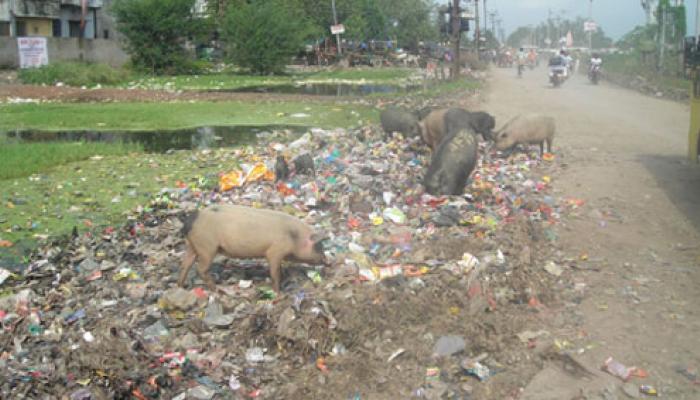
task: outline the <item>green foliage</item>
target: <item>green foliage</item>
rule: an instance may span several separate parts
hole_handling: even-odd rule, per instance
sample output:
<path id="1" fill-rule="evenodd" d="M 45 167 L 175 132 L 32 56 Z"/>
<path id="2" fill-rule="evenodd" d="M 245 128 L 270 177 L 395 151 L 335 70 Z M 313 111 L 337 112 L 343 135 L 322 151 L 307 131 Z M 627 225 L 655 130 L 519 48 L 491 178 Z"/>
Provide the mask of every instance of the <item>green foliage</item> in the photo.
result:
<path id="1" fill-rule="evenodd" d="M 262 74 L 283 72 L 285 66 L 292 56 L 300 50 L 309 33 L 308 24 L 302 14 L 285 0 L 258 0 L 236 7 L 229 8 L 223 34 L 229 45 L 228 54 L 229 58 L 243 68 L 247 69 L 254 73 Z"/>
<path id="2" fill-rule="evenodd" d="M 658 21 L 661 21 L 663 17 L 663 12 L 666 11 L 670 24 L 665 25 L 666 31 L 666 37 L 667 43 L 676 43 L 684 37 L 686 32 L 686 10 L 683 5 L 677 6 L 673 6 L 669 0 L 660 0 L 655 13 Z M 660 35 L 663 24 L 657 25 Z"/>
<path id="3" fill-rule="evenodd" d="M 570 30 L 572 33 L 574 47 L 588 47 L 588 33 L 584 32 L 584 22 L 587 20 L 582 17 L 578 17 L 574 20 L 564 20 L 557 23 L 553 21 L 545 22 L 533 27 L 520 27 L 507 38 L 507 44 L 513 47 L 517 47 L 531 44 L 543 47 L 548 34 L 552 42 L 552 46 L 557 47 L 559 38 L 566 35 Z M 599 48 L 610 47 L 614 41 L 606 36 L 604 30 L 599 26 L 597 31 L 592 34 L 592 44 L 594 48 Z"/>
<path id="4" fill-rule="evenodd" d="M 140 145 L 128 143 L 107 143 L 85 142 L 72 143 L 56 142 L 40 142 L 36 143 L 5 143 L 0 146 L 0 157 L 3 161 L 3 166 L 0 170 L 0 180 L 23 177 L 49 169 L 53 167 L 71 162 L 83 160 L 96 155 L 121 155 L 143 150 Z"/>
<path id="5" fill-rule="evenodd" d="M 104 64 L 97 64 L 74 62 L 56 62 L 39 68 L 23 69 L 19 70 L 18 76 L 21 81 L 26 84 L 40 84 L 53 85 L 60 82 L 70 86 L 94 86 L 98 84 L 107 85 L 117 84 L 126 81 L 129 77 L 129 73 L 122 69 L 116 69 Z"/>
<path id="6" fill-rule="evenodd" d="M 112 6 L 112 12 L 115 16 L 117 21 L 117 29 L 126 37 L 126 49 L 135 68 L 155 73 L 177 73 L 192 72 L 193 66 L 184 46 L 187 39 L 202 33 L 205 28 L 203 19 L 195 18 L 192 12 L 195 0 L 115 0 Z"/>
<path id="7" fill-rule="evenodd" d="M 399 46 L 414 49 L 420 40 L 432 40 L 438 38 L 438 28 L 435 20 L 431 20 L 431 13 L 433 9 L 433 2 L 426 0 L 345 0 L 336 2 L 336 7 L 338 22 L 344 24 L 346 29 L 345 38 L 356 40 L 398 40 Z M 327 0 L 289 0 L 307 17 L 317 35 L 328 36 L 329 28 L 333 23 L 331 2 Z"/>
<path id="8" fill-rule="evenodd" d="M 617 46 L 624 50 L 635 49 L 647 53 L 652 52 L 656 50 L 655 36 L 657 31 L 657 25 L 640 25 L 642 26 L 637 26 L 631 31 L 626 34 L 617 42 Z"/>

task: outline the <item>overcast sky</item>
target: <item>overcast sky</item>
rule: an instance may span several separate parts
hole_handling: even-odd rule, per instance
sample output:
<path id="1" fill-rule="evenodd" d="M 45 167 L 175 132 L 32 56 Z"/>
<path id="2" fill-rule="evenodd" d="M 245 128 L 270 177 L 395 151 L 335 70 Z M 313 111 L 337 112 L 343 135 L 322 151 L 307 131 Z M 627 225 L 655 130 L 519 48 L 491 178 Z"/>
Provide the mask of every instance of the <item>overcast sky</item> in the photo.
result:
<path id="1" fill-rule="evenodd" d="M 497 10 L 504 22 L 504 26 L 508 35 L 517 27 L 530 24 L 538 24 L 547 18 L 548 9 L 551 8 L 553 13 L 565 12 L 564 17 L 572 19 L 578 16 L 588 17 L 589 0 L 487 0 L 488 11 Z M 593 19 L 597 21 L 607 35 L 614 39 L 618 39 L 637 25 L 645 23 L 645 13 L 641 6 L 640 0 L 593 0 Z M 693 34 L 695 25 L 695 9 L 696 1 L 691 0 L 685 2 L 687 7 L 689 34 Z"/>

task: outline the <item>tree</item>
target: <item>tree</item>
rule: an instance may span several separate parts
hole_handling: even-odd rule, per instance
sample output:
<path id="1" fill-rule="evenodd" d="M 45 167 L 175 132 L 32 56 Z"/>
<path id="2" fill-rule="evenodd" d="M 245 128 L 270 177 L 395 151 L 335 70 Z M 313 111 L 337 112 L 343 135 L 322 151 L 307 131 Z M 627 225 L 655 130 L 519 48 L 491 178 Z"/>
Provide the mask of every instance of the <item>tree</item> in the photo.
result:
<path id="1" fill-rule="evenodd" d="M 240 66 L 258 74 L 278 73 L 283 71 L 286 64 L 301 48 L 310 31 L 309 23 L 304 16 L 293 3 L 282 0 L 255 0 L 237 7 L 229 7 L 223 30 L 224 37 L 228 43 L 228 58 Z"/>
<path id="2" fill-rule="evenodd" d="M 438 37 L 438 27 L 431 18 L 432 2 L 428 0 L 343 0 L 336 2 L 336 7 L 338 22 L 344 24 L 346 29 L 345 38 L 356 40 L 382 40 L 397 39 L 401 47 L 416 48 L 419 40 L 431 40 Z M 333 20 L 330 0 L 288 0 L 298 7 L 318 34 L 328 35 L 329 27 L 333 24 Z"/>
<path id="3" fill-rule="evenodd" d="M 548 27 L 548 23 L 542 23 L 535 27 L 521 27 L 517 29 L 508 37 L 507 42 L 510 46 L 516 47 L 532 44 L 538 46 L 545 46 L 544 42 L 548 34 L 552 41 L 552 45 L 556 47 L 561 36 L 565 36 L 570 31 L 573 37 L 573 45 L 576 47 L 588 47 L 588 33 L 584 31 L 584 23 L 586 19 L 582 17 L 578 17 L 574 20 L 562 20 L 557 24 L 550 21 Z M 592 44 L 594 48 L 600 48 L 612 46 L 613 41 L 605 35 L 604 31 L 599 26 L 597 31 L 592 34 Z"/>
<path id="4" fill-rule="evenodd" d="M 183 72 L 188 69 L 190 63 L 185 48 L 186 40 L 200 33 L 202 29 L 202 21 L 194 17 L 192 12 L 195 0 L 116 0 L 112 6 L 112 12 L 116 18 L 117 28 L 126 38 L 126 50 L 131 57 L 131 61 L 136 68 L 147 70 L 153 73 L 174 73 Z"/>

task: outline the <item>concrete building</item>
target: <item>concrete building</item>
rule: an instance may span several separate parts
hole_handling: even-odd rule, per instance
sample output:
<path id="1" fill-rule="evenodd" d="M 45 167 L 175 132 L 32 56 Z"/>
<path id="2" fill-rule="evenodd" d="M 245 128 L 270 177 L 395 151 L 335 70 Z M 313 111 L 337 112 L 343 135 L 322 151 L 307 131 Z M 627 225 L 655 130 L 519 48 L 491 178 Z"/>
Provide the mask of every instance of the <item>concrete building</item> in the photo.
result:
<path id="1" fill-rule="evenodd" d="M 87 0 L 87 11 L 85 17 L 85 25 L 81 28 L 81 0 L 0 0 L 0 36 L 20 37 L 24 36 L 69 37 L 93 39 L 103 37 L 104 33 L 98 25 L 99 16 L 102 12 L 103 0 Z"/>

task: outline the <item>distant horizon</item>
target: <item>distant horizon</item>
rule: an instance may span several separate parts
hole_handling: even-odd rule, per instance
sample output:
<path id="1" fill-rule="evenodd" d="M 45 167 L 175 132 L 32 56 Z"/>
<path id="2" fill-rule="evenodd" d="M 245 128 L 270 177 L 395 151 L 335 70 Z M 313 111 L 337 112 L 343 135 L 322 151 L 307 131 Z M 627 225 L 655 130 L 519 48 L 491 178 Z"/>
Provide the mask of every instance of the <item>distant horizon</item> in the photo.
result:
<path id="1" fill-rule="evenodd" d="M 503 21 L 506 37 L 520 26 L 537 25 L 547 20 L 548 10 L 552 9 L 552 18 L 559 16 L 563 19 L 573 20 L 579 17 L 588 18 L 589 8 L 589 1 L 585 0 L 486 0 L 488 13 L 497 11 Z M 636 27 L 646 23 L 646 15 L 638 0 L 615 0 L 616 5 L 606 4 L 600 0 L 593 0 L 592 7 L 593 12 L 592 16 L 606 35 L 616 41 Z M 686 23 L 688 35 L 695 35 L 695 1 L 694 4 L 686 4 Z M 434 1 L 435 4 L 445 4 L 447 0 Z M 483 10 L 480 8 L 480 17 L 483 18 Z M 466 3 L 473 5 L 473 0 Z M 483 5 L 482 0 L 479 7 Z"/>

